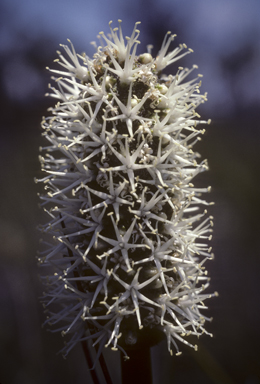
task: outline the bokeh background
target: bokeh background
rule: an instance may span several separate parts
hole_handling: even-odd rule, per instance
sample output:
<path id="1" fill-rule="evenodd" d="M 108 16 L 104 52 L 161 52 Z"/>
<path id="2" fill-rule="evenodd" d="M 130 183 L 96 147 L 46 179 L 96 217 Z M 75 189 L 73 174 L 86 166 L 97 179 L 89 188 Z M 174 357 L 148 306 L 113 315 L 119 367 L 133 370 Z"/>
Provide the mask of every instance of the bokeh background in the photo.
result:
<path id="1" fill-rule="evenodd" d="M 67 360 L 55 354 L 64 345 L 60 335 L 48 333 L 40 326 L 45 318 L 38 299 L 41 293 L 35 256 L 37 251 L 39 234 L 34 227 L 45 219 L 38 207 L 38 186 L 33 183 L 34 176 L 39 176 L 38 147 L 43 144 L 40 127 L 41 118 L 52 101 L 44 98 L 50 74 L 44 69 L 56 58 L 56 49 L 70 37 L 78 52 L 84 51 L 91 57 L 95 50 L 90 42 L 95 40 L 99 31 L 109 32 L 108 23 L 111 19 L 117 27 L 117 19 L 123 19 L 123 33 L 129 36 L 136 21 L 141 21 L 140 52 L 146 50 L 146 45 L 152 43 L 156 55 L 167 30 L 177 33 L 177 43 L 185 43 L 195 51 L 177 64 L 190 67 L 194 63 L 199 65 L 199 72 L 204 74 L 202 92 L 208 91 L 209 100 L 199 111 L 205 119 L 211 118 L 212 122 L 197 149 L 209 160 L 210 172 L 203 174 L 197 182 L 212 186 L 212 193 L 208 198 L 217 202 L 210 210 L 216 219 L 213 242 L 215 260 L 207 263 L 211 278 L 211 289 L 219 291 L 219 298 L 208 301 L 208 314 L 215 319 L 208 327 L 215 338 L 203 337 L 199 340 L 199 352 L 195 353 L 185 348 L 182 357 L 170 357 L 164 343 L 152 349 L 154 384 L 260 384 L 260 257 L 259 253 L 260 213 L 259 207 L 260 97 L 260 0 L 44 0 L 0 0 L 0 107 L 0 158 L 1 170 L 0 199 L 1 203 L 0 220 L 1 267 L 0 272 L 0 384 L 91 384 L 91 378 L 80 346 L 72 351 Z M 118 355 L 107 356 L 115 384 L 120 383 L 120 369 Z"/>

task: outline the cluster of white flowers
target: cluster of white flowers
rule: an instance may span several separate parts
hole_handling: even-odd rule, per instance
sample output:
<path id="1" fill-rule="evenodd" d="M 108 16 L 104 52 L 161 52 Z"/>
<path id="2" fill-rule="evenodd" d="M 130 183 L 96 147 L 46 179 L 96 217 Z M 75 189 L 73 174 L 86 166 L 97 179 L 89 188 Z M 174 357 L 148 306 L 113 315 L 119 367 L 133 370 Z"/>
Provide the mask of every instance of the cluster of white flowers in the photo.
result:
<path id="1" fill-rule="evenodd" d="M 44 208 L 51 220 L 40 229 L 53 238 L 53 243 L 44 239 L 45 248 L 39 254 L 39 263 L 49 271 L 42 277 L 46 286 L 43 302 L 48 314 L 46 322 L 52 325 L 59 324 L 55 331 L 71 335 L 63 350 L 65 356 L 77 342 L 92 339 L 94 345 L 99 345 L 99 354 L 104 346 L 122 350 L 125 355 L 128 347 L 141 341 L 153 343 L 153 335 L 159 333 L 166 337 L 170 354 L 173 346 L 180 355 L 176 340 L 196 348 L 186 340 L 186 336 L 207 333 L 204 327 L 207 318 L 200 311 L 205 308 L 203 301 L 213 295 L 203 292 L 210 285 L 204 263 L 213 256 L 207 243 L 211 238 L 212 217 L 198 207 L 210 205 L 199 196 L 210 188 L 197 188 L 191 183 L 194 176 L 208 168 L 206 161 L 198 162 L 199 154 L 191 150 L 203 132 L 196 126 L 209 123 L 201 120 L 195 109 L 206 100 L 206 95 L 200 95 L 200 74 L 195 80 L 185 80 L 196 66 L 191 69 L 179 67 L 176 75 L 163 75 L 162 70 L 191 51 L 184 44 L 168 53 L 168 49 L 175 36 L 167 32 L 158 56 L 153 59 L 150 46 L 147 53 L 136 55 L 139 32 L 137 22 L 130 37 L 123 38 L 120 19 L 118 29 L 110 27 L 111 35 L 100 34 L 100 43 L 93 58 L 76 54 L 73 45 L 63 46 L 68 58 L 59 53 L 56 61 L 63 69 L 53 70 L 56 87 L 51 87 L 51 96 L 57 99 L 57 104 L 49 110 L 52 115 L 42 120 L 43 134 L 50 144 L 41 149 L 45 155 L 40 157 L 41 166 L 46 175 L 40 182 L 44 184 L 46 192 L 40 196 Z"/>

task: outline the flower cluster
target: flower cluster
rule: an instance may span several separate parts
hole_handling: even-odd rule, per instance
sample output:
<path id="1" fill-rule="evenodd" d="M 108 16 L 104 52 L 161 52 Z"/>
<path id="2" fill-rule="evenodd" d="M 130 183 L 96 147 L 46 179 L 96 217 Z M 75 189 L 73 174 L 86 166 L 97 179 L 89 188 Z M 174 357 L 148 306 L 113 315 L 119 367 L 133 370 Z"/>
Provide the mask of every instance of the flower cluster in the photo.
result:
<path id="1" fill-rule="evenodd" d="M 185 80 L 194 69 L 179 68 L 175 75 L 162 75 L 163 69 L 192 51 L 183 44 L 168 53 L 169 47 L 175 36 L 167 33 L 157 57 L 152 56 L 150 46 L 147 53 L 136 55 L 139 33 L 137 22 L 131 36 L 124 39 L 119 19 L 119 28 L 110 27 L 111 35 L 99 34 L 100 42 L 92 59 L 76 53 L 72 44 L 63 47 L 67 57 L 58 51 L 59 58 L 55 61 L 62 67 L 56 70 L 52 69 L 56 87 L 50 86 L 50 95 L 58 101 L 54 108 L 50 108 L 51 116 L 43 119 L 42 126 L 48 145 L 41 149 L 45 155 L 40 157 L 41 166 L 46 175 L 41 181 L 46 191 L 40 195 L 44 209 L 51 218 L 48 223 L 40 227 L 42 232 L 53 238 L 53 242 L 43 239 L 44 248 L 39 253 L 39 263 L 47 269 L 42 279 L 47 288 L 42 302 L 48 313 L 47 323 L 59 326 L 54 330 L 71 335 L 63 350 L 65 356 L 77 342 L 91 339 L 94 345 L 99 345 L 98 355 L 104 346 L 122 350 L 127 355 L 127 348 L 142 342 L 153 343 L 158 333 L 167 339 L 168 349 L 172 355 L 172 344 L 179 355 L 178 340 L 197 349 L 186 340 L 186 336 L 207 333 L 203 325 L 208 318 L 201 312 L 205 307 L 203 301 L 213 295 L 204 292 L 210 283 L 204 263 L 213 256 L 207 242 L 211 237 L 212 217 L 199 207 L 210 205 L 200 196 L 210 188 L 197 188 L 191 183 L 194 177 L 208 168 L 206 161 L 198 161 L 199 155 L 191 149 L 203 133 L 197 126 L 208 122 L 201 120 L 196 108 L 206 100 L 206 95 L 200 95 L 200 74 L 195 80 Z"/>

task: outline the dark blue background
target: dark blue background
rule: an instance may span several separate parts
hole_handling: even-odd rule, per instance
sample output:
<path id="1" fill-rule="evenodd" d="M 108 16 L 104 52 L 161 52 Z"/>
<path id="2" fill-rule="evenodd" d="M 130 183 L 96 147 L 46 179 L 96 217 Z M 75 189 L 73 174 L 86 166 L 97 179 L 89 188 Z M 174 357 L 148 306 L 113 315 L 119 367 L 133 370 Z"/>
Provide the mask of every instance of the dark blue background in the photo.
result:
<path id="1" fill-rule="evenodd" d="M 212 243 L 216 258 L 207 264 L 212 278 L 211 289 L 219 291 L 220 297 L 208 301 L 209 313 L 214 319 L 208 328 L 214 333 L 214 338 L 202 337 L 198 342 L 200 352 L 194 353 L 185 347 L 182 357 L 170 357 L 164 344 L 153 349 L 153 362 L 154 384 L 255 384 L 260 383 L 260 329 L 260 302 L 259 208 L 260 92 L 260 0 L 134 0 L 128 1 L 84 0 L 2 0 L 0 4 L 0 101 L 1 105 L 0 126 L 1 201 L 0 226 L 1 261 L 0 278 L 0 383 L 5 384 L 71 384 L 92 383 L 80 346 L 73 350 L 66 361 L 55 354 L 62 346 L 61 336 L 40 329 L 44 318 L 38 297 L 41 293 L 35 256 L 37 251 L 39 235 L 34 227 L 46 219 L 38 208 L 37 192 L 40 188 L 33 183 L 33 176 L 39 176 L 38 147 L 43 144 L 39 121 L 52 101 L 44 98 L 50 74 L 43 68 L 51 65 L 60 44 L 70 37 L 78 52 L 84 51 L 91 57 L 95 50 L 90 44 L 100 31 L 109 32 L 108 23 L 111 19 L 115 28 L 119 18 L 123 20 L 123 33 L 129 36 L 136 21 L 141 21 L 139 53 L 146 50 L 146 44 L 154 44 L 154 55 L 158 52 L 165 33 L 169 30 L 177 34 L 176 44 L 184 42 L 195 51 L 177 64 L 184 66 L 199 65 L 199 72 L 204 74 L 202 92 L 209 91 L 209 100 L 199 111 L 205 119 L 212 118 L 213 122 L 197 148 L 209 161 L 211 171 L 200 176 L 197 183 L 212 186 L 212 192 L 208 199 L 217 201 L 210 211 L 215 216 L 215 229 Z M 118 356 L 113 353 L 109 357 L 115 384 L 119 382 L 120 369 Z"/>

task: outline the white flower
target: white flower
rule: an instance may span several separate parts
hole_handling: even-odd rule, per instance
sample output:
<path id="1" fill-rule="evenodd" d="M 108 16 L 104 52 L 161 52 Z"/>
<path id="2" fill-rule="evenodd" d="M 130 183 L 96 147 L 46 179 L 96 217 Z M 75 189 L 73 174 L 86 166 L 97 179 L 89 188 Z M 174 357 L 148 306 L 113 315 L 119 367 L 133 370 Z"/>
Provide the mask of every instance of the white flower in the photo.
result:
<path id="1" fill-rule="evenodd" d="M 42 121 L 43 135 L 50 143 L 42 149 L 44 156 L 40 156 L 42 168 L 46 175 L 41 181 L 46 192 L 40 196 L 42 204 L 50 219 L 41 229 L 48 239 L 43 241 L 45 248 L 39 253 L 39 262 L 47 271 L 42 278 L 46 286 L 43 302 L 49 313 L 46 323 L 57 325 L 56 331 L 72 335 L 63 350 L 65 357 L 77 342 L 92 339 L 94 344 L 99 344 L 99 354 L 104 345 L 124 351 L 130 344 L 139 343 L 140 338 L 153 345 L 153 333 L 158 331 L 167 339 L 168 349 L 172 354 L 172 344 L 180 354 L 176 341 L 190 345 L 185 336 L 206 333 L 203 301 L 213 295 L 202 292 L 210 285 L 204 261 L 213 258 L 208 243 L 211 238 L 212 219 L 200 206 L 210 205 L 200 197 L 209 188 L 196 188 L 192 183 L 195 176 L 208 168 L 206 161 L 197 162 L 200 156 L 191 149 L 204 131 L 196 127 L 207 122 L 199 119 L 196 107 L 207 99 L 199 93 L 199 78 L 185 81 L 195 66 L 190 70 L 180 67 L 176 75 L 165 76 L 160 72 L 167 66 L 189 53 L 184 44 L 168 53 L 174 35 L 167 33 L 158 56 L 154 59 L 150 52 L 136 55 L 139 32 L 136 23 L 131 37 L 124 40 L 119 20 L 119 29 L 111 29 L 111 38 L 100 33 L 101 44 L 92 60 L 84 55 L 77 55 L 73 47 L 63 46 L 68 59 L 59 52 L 57 61 L 63 68 L 53 70 L 56 87 L 52 87 L 50 96 L 57 100 L 56 106 L 50 109 L 51 115 Z M 51 235 L 53 243 L 48 240 Z"/>

